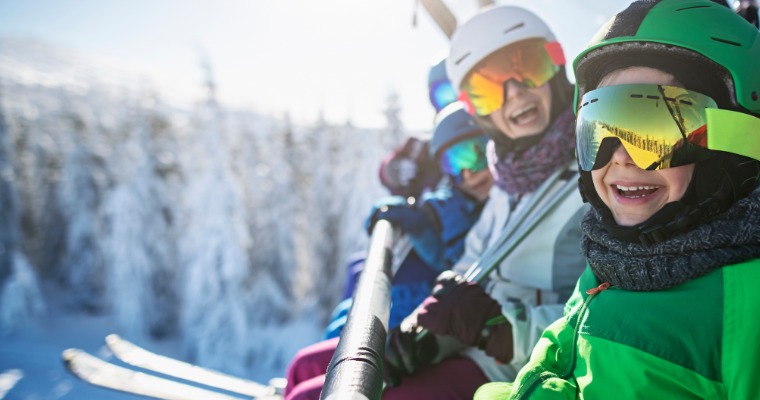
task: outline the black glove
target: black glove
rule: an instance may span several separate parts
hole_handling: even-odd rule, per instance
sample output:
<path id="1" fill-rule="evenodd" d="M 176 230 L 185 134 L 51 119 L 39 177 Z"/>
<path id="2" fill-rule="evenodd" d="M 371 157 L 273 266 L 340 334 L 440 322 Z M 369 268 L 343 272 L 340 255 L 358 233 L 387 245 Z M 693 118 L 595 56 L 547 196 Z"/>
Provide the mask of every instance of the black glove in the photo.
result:
<path id="1" fill-rule="evenodd" d="M 385 381 L 389 386 L 394 387 L 400 383 L 403 377 L 410 376 L 422 366 L 429 365 L 438 353 L 438 347 L 435 336 L 431 334 L 418 337 L 419 330 L 415 320 L 417 316 L 413 315 L 404 320 L 401 325 L 390 330 L 387 339 L 385 350 Z"/>
<path id="2" fill-rule="evenodd" d="M 482 349 L 489 355 L 502 362 L 510 361 L 513 355 L 513 343 L 511 325 L 501 313 L 501 306 L 486 293 L 483 287 L 473 282 L 467 282 L 459 275 L 452 271 L 446 271 L 439 275 L 432 295 L 425 299 L 415 312 L 417 316 L 418 324 L 436 334 L 453 336 L 464 344 Z"/>

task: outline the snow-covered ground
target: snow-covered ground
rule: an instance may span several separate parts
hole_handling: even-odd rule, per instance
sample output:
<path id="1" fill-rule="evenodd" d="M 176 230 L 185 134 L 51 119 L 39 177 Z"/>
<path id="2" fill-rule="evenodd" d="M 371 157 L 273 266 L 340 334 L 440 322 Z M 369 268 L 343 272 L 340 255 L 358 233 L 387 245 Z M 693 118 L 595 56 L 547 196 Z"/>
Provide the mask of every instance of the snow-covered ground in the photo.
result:
<path id="1" fill-rule="evenodd" d="M 62 361 L 61 355 L 64 350 L 71 347 L 80 348 L 93 354 L 106 358 L 110 356 L 104 345 L 104 336 L 114 331 L 114 324 L 109 315 L 97 316 L 89 315 L 81 311 L 68 309 L 65 298 L 59 293 L 47 293 L 48 307 L 47 317 L 33 326 L 0 339 L 0 372 L 9 378 L 0 386 L 8 386 L 12 381 L 13 376 L 20 377 L 13 387 L 0 389 L 0 393 L 6 391 L 5 399 L 32 400 L 55 399 L 130 399 L 134 396 L 94 387 L 79 380 L 66 370 Z M 177 355 L 179 347 L 176 341 L 141 343 L 153 350 L 169 355 Z"/>
<path id="2" fill-rule="evenodd" d="M 143 397 L 95 387 L 80 380 L 65 369 L 61 355 L 66 348 L 79 348 L 104 359 L 125 365 L 114 359 L 103 340 L 108 333 L 120 333 L 114 328 L 115 324 L 110 315 L 94 316 L 68 307 L 65 293 L 48 286 L 45 291 L 48 306 L 47 317 L 29 328 L 0 338 L 0 399 L 21 400 L 86 399 L 117 400 L 135 399 Z M 301 322 L 270 333 L 276 335 L 284 346 L 279 350 L 293 352 L 310 342 L 304 338 L 319 336 L 322 328 Z M 157 353 L 181 359 L 182 355 L 179 339 L 134 341 L 144 347 Z M 285 370 L 265 364 L 255 375 L 247 378 L 266 383 L 271 377 L 281 377 Z"/>

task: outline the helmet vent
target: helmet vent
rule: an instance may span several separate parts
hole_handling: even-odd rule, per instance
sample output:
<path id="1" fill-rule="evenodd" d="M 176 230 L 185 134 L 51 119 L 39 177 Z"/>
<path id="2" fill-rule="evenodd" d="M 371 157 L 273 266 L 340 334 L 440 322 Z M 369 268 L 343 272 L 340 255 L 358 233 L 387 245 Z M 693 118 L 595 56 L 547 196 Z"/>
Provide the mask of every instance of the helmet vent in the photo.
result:
<path id="1" fill-rule="evenodd" d="M 523 27 L 526 25 L 524 24 L 526 23 L 522 22 L 518 24 L 508 28 L 503 31 L 503 34 L 506 34 Z"/>
<path id="2" fill-rule="evenodd" d="M 702 8 L 711 8 L 711 6 L 709 5 L 699 5 L 701 6 L 696 6 L 681 8 L 676 10 L 677 12 L 686 10 Z"/>
<path id="3" fill-rule="evenodd" d="M 716 41 L 719 42 L 735 46 L 740 47 L 741 47 L 741 44 L 736 42 L 724 39 L 713 37 L 711 37 L 711 39 Z"/>
<path id="4" fill-rule="evenodd" d="M 470 53 L 472 52 L 467 52 L 461 57 L 455 60 L 455 64 L 457 65 L 461 63 L 463 61 L 472 54 Z"/>

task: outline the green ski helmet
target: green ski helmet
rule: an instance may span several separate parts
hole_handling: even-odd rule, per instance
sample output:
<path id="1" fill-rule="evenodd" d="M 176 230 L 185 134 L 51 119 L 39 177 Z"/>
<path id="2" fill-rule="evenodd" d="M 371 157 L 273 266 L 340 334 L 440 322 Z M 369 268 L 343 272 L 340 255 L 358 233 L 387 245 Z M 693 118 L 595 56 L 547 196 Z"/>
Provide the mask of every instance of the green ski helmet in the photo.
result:
<path id="1" fill-rule="evenodd" d="M 576 77 L 575 110 L 584 94 L 595 89 L 605 75 L 615 70 L 636 66 L 651 67 L 671 74 L 687 88 L 711 97 L 720 109 L 734 111 L 728 116 L 738 122 L 731 131 L 718 131 L 713 136 L 727 136 L 728 146 L 713 150 L 709 159 L 696 162 L 693 177 L 681 200 L 669 203 L 647 220 L 635 226 L 621 226 L 616 223 L 609 210 L 597 195 L 589 171 L 581 171 L 579 187 L 584 198 L 599 212 L 608 231 L 621 240 L 652 245 L 686 231 L 724 211 L 756 188 L 760 171 L 760 140 L 750 139 L 752 134 L 760 134 L 760 74 L 756 71 L 760 64 L 760 31 L 729 9 L 709 0 L 640 0 L 633 3 L 610 20 L 595 36 L 588 47 L 576 57 L 573 63 Z"/>
<path id="2" fill-rule="evenodd" d="M 589 87 L 595 87 L 603 75 L 622 62 L 621 58 L 631 60 L 629 66 L 638 65 L 632 59 L 639 57 L 668 59 L 675 68 L 691 65 L 696 73 L 696 80 L 708 78 L 711 84 L 718 83 L 725 87 L 725 93 L 703 93 L 714 96 L 719 108 L 733 109 L 760 115 L 760 39 L 757 28 L 740 18 L 730 9 L 708 0 L 636 1 L 600 29 L 587 48 L 576 57 L 573 64 L 577 83 L 575 97 L 576 110 L 579 100 Z M 690 89 L 697 91 L 701 85 L 697 82 L 684 82 L 697 84 Z"/>

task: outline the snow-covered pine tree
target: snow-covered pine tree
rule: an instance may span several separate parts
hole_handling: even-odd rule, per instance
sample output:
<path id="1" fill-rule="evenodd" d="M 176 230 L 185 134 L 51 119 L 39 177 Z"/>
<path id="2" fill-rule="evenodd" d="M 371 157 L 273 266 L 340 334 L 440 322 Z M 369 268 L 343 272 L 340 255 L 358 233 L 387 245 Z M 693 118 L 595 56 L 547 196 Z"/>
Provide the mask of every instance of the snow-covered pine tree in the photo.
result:
<path id="1" fill-rule="evenodd" d="M 70 143 L 61 168 L 61 181 L 57 188 L 57 199 L 66 221 L 65 247 L 62 255 L 58 262 L 58 272 L 71 290 L 74 304 L 92 312 L 101 312 L 105 307 L 105 266 L 103 261 L 101 239 L 98 219 L 94 213 L 100 208 L 102 193 L 106 185 L 102 159 L 91 150 L 86 137 L 93 133 L 79 132 L 70 132 Z"/>
<path id="2" fill-rule="evenodd" d="M 192 131 L 184 138 L 188 143 L 188 150 L 183 152 L 181 162 L 188 175 L 187 187 L 182 194 L 182 235 L 179 239 L 179 264 L 181 268 L 181 295 L 182 313 L 180 319 L 186 353 L 197 363 L 240 375 L 245 372 L 245 354 L 241 354 L 251 336 L 244 299 L 249 276 L 249 262 L 247 250 L 251 243 L 246 224 L 246 210 L 240 190 L 241 186 L 231 169 L 229 149 L 227 145 L 228 130 L 225 115 L 216 102 L 209 101 L 200 107 L 191 126 Z"/>
<path id="3" fill-rule="evenodd" d="M 134 105 L 126 112 L 120 129 L 121 136 L 115 145 L 121 150 L 112 154 L 110 161 L 113 165 L 115 184 L 104 197 L 101 213 L 103 242 L 103 255 L 105 260 L 108 303 L 122 332 L 130 336 L 139 338 L 146 336 L 160 337 L 177 331 L 178 293 L 175 239 L 172 231 L 170 210 L 174 203 L 173 194 L 166 186 L 158 172 L 155 156 L 157 152 L 152 140 L 162 131 L 154 131 L 157 125 L 152 123 L 156 113 Z"/>
<path id="4" fill-rule="evenodd" d="M 13 185 L 14 179 L 14 173 L 12 165 L 9 160 L 8 139 L 8 131 L 5 121 L 3 108 L 0 106 L 0 226 L 4 227 L 0 231 L 0 333 L 8 333 L 25 326 L 44 314 L 45 310 L 45 305 L 41 294 L 36 272 L 30 264 L 21 250 L 20 241 L 17 201 L 17 194 Z"/>

